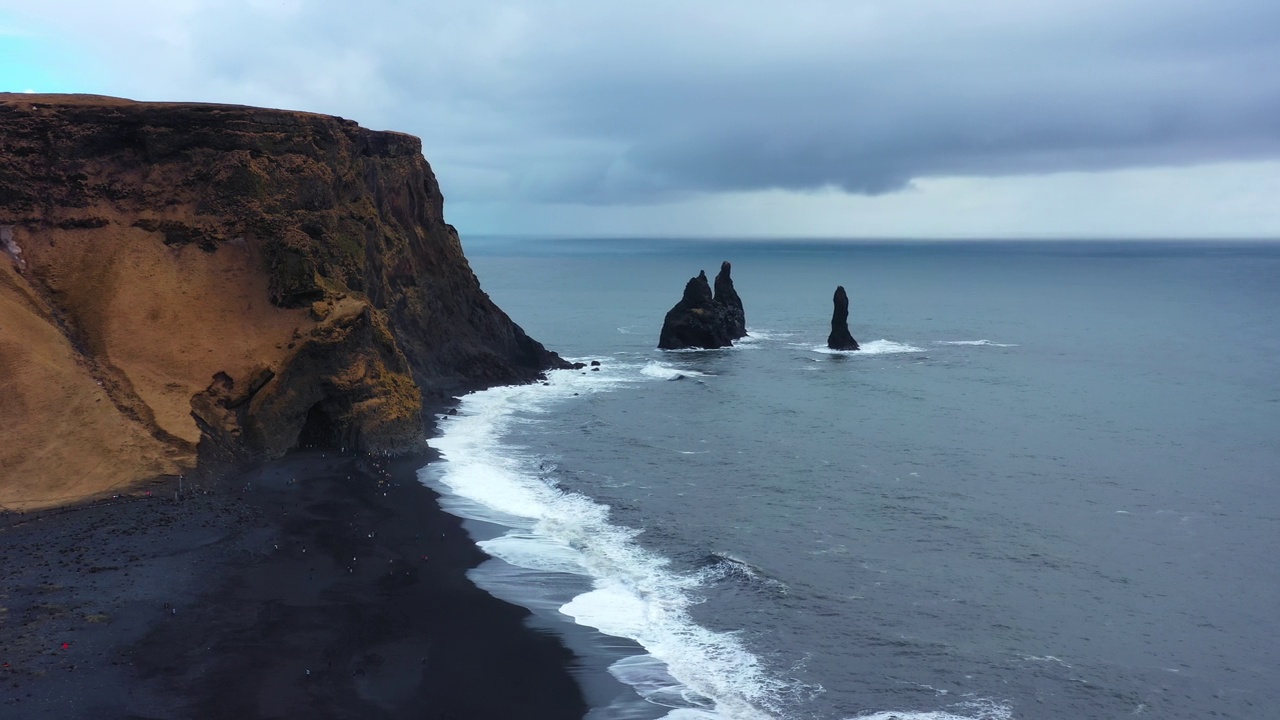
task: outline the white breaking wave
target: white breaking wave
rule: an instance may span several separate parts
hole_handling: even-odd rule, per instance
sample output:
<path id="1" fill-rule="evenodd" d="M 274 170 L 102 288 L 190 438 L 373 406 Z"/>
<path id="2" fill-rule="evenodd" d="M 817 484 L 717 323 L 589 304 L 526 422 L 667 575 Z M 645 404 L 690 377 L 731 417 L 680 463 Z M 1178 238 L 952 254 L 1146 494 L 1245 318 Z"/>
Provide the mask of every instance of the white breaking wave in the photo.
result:
<path id="1" fill-rule="evenodd" d="M 773 341 L 794 335 L 794 332 L 789 332 L 768 330 L 753 328 L 747 328 L 747 335 L 739 339 L 734 341 L 735 346 L 742 345 L 752 345 L 764 341 Z"/>
<path id="2" fill-rule="evenodd" d="M 713 552 L 710 556 L 716 559 L 715 564 L 703 571 L 703 578 L 712 581 L 722 579 L 731 575 L 737 574 L 786 594 L 790 590 L 783 582 L 769 576 L 759 567 L 728 552 Z"/>
<path id="3" fill-rule="evenodd" d="M 909 344 L 901 343 L 885 339 L 881 339 L 868 342 L 860 346 L 859 353 L 866 355 L 909 353 L 925 352 L 922 348 L 915 347 Z"/>
<path id="4" fill-rule="evenodd" d="M 1033 656 L 1028 655 L 1020 657 L 1025 660 L 1030 661 L 1058 663 L 1068 668 L 1072 667 L 1072 666 L 1056 656 L 1049 655 L 1041 656 Z"/>
<path id="5" fill-rule="evenodd" d="M 1013 716 L 1010 708 L 1005 704 L 989 700 L 971 700 L 958 703 L 952 706 L 950 711 L 928 711 L 924 712 L 898 711 L 890 711 L 858 716 L 848 720 L 1012 720 Z"/>
<path id="6" fill-rule="evenodd" d="M 791 333 L 778 333 L 753 329 L 748 329 L 747 335 L 732 341 L 730 345 L 720 348 L 699 348 L 695 347 L 663 350 L 664 353 L 708 353 L 721 352 L 744 349 L 757 349 L 762 347 L 761 343 L 778 339 L 793 334 Z"/>
<path id="7" fill-rule="evenodd" d="M 824 345 L 811 347 L 811 351 L 823 354 L 844 355 L 870 355 L 893 354 L 925 352 L 922 348 L 885 339 L 881 339 L 860 344 L 860 349 L 855 351 L 833 350 Z"/>
<path id="8" fill-rule="evenodd" d="M 999 343 L 984 339 L 980 340 L 937 341 L 935 344 L 943 345 L 962 346 L 978 346 L 1001 347 L 1017 347 L 1017 344 Z"/>
<path id="9" fill-rule="evenodd" d="M 651 360 L 640 370 L 641 374 L 651 377 L 668 380 L 677 380 L 689 377 L 708 377 L 708 374 L 697 371 L 677 368 L 667 364 Z"/>
<path id="10" fill-rule="evenodd" d="M 851 716 L 849 720 L 1003 720 L 1010 715 L 956 715 L 951 712 L 936 711 L 926 712 L 900 712 L 892 711 L 878 712 L 873 715 L 860 715 L 856 718 Z"/>
<path id="11" fill-rule="evenodd" d="M 733 633 L 713 632 L 694 623 L 687 612 L 706 579 L 698 574 L 677 574 L 670 569 L 668 560 L 644 549 L 634 540 L 639 531 L 610 523 L 610 508 L 582 495 L 561 490 L 542 476 L 538 458 L 524 449 L 500 443 L 508 427 L 575 395 L 608 390 L 639 379 L 634 365 L 617 364 L 586 375 L 572 371 L 549 372 L 547 384 L 500 387 L 468 395 L 459 403 L 458 414 L 441 423 L 442 434 L 432 442 L 445 461 L 425 468 L 420 477 L 443 493 L 442 504 L 449 512 L 510 527 L 505 535 L 479 543 L 486 552 L 516 567 L 589 577 L 593 589 L 566 602 L 559 610 L 579 624 L 638 642 L 649 654 L 620 660 L 609 671 L 652 703 L 671 709 L 668 719 L 711 718 L 762 720 L 774 717 L 769 709 L 788 691 L 786 683 L 770 676 Z M 639 370 L 644 376 L 702 375 L 651 362 Z"/>

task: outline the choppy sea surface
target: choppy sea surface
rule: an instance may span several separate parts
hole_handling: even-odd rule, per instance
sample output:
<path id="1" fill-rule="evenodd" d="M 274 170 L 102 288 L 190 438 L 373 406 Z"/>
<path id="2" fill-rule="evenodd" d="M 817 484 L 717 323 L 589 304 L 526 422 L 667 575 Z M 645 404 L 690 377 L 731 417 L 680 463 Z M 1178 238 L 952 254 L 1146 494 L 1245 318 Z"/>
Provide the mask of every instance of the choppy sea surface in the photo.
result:
<path id="1" fill-rule="evenodd" d="M 533 336 L 569 359 L 602 362 L 599 371 L 554 371 L 544 383 L 467 395 L 433 441 L 446 458 L 421 473 L 494 558 L 472 573 L 479 585 L 535 611 L 535 624 L 572 638 L 584 678 L 608 672 L 623 691 L 590 693 L 592 718 L 875 719 L 1277 718 L 1280 709 L 1280 244 L 1039 242 L 943 243 L 515 240 L 477 239 L 463 244 L 484 289 Z M 662 320 L 690 277 L 727 259 L 745 306 L 750 336 L 733 349 L 669 353 L 654 349 Z M 850 327 L 864 350 L 838 354 L 825 349 L 835 286 L 850 293 Z"/>

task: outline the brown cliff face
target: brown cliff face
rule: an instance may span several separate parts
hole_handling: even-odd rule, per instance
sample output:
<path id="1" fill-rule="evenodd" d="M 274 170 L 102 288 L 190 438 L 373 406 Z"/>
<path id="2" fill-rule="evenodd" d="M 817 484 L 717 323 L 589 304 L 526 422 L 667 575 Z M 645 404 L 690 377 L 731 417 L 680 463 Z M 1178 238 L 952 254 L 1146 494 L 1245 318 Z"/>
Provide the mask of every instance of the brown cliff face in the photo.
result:
<path id="1" fill-rule="evenodd" d="M 422 442 L 421 404 L 459 391 L 531 379 L 563 361 L 524 334 L 482 291 L 462 252 L 457 234 L 442 218 L 443 197 L 416 137 L 368 130 L 341 118 L 234 106 L 146 103 L 99 97 L 0 94 L 0 413 L 8 429 L 0 450 L 0 506 L 31 507 L 62 502 L 205 465 L 277 456 L 303 440 L 376 451 L 402 451 Z"/>

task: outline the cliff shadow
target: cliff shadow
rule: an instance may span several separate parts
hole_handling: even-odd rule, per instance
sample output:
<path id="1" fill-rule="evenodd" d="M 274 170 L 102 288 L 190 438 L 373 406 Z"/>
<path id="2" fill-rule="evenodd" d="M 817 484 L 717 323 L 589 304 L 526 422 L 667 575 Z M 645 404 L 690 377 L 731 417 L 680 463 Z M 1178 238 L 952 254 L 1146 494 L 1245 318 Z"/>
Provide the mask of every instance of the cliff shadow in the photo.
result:
<path id="1" fill-rule="evenodd" d="M 357 433 L 349 424 L 342 421 L 344 414 L 339 402 L 330 397 L 316 403 L 308 410 L 293 449 L 339 449 L 356 447 Z"/>

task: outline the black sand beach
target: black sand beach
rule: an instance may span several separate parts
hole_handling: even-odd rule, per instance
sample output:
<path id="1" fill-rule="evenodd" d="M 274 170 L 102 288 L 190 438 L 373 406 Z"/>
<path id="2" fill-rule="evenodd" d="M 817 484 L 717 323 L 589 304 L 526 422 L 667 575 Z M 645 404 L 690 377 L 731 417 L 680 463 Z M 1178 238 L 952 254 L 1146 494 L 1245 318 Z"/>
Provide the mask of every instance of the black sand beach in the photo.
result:
<path id="1" fill-rule="evenodd" d="M 170 485 L 71 510 L 0 516 L 0 716 L 7 718 L 582 718 L 587 706 L 568 669 L 574 658 L 554 637 L 526 626 L 527 611 L 493 598 L 467 580 L 465 572 L 484 558 L 453 517 L 440 511 L 434 493 L 417 482 L 415 474 L 426 458 L 373 459 L 320 451 L 301 451 L 223 483 L 176 498 Z"/>

